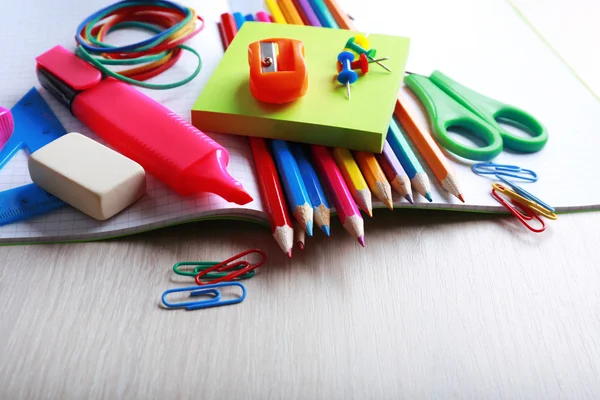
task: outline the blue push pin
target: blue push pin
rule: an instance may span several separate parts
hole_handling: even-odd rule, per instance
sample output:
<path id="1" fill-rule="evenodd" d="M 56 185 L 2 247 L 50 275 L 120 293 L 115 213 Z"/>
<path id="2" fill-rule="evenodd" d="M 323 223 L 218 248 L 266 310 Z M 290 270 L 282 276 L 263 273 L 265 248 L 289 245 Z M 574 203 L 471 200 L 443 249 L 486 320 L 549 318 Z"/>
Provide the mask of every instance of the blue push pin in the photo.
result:
<path id="1" fill-rule="evenodd" d="M 347 91 L 347 97 L 350 101 L 350 85 L 354 83 L 358 78 L 358 74 L 351 69 L 351 63 L 354 59 L 354 55 L 351 53 L 346 51 L 342 51 L 338 56 L 338 61 L 342 64 L 342 69 L 339 73 L 337 79 L 342 84 L 346 85 Z"/>

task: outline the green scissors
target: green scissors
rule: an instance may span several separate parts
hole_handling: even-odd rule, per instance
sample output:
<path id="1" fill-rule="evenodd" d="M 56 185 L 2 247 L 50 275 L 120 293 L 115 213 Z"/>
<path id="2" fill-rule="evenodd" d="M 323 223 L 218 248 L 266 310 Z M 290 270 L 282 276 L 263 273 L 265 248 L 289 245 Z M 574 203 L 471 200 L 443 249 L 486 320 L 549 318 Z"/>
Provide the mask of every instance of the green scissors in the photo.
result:
<path id="1" fill-rule="evenodd" d="M 428 77 L 411 73 L 405 78 L 405 84 L 415 94 L 426 110 L 432 127 L 433 133 L 439 144 L 454 154 L 467 159 L 479 161 L 490 161 L 501 153 L 504 147 L 517 152 L 529 153 L 540 151 L 545 145 L 548 139 L 547 129 L 536 119 L 528 113 L 518 108 L 505 104 L 482 95 L 454 81 L 439 71 L 435 71 Z M 487 145 L 483 147 L 472 147 L 458 142 L 449 135 L 447 130 L 452 127 L 457 127 L 465 129 L 481 137 Z M 510 133 L 497 122 L 503 122 L 530 133 L 531 137 L 523 137 Z"/>

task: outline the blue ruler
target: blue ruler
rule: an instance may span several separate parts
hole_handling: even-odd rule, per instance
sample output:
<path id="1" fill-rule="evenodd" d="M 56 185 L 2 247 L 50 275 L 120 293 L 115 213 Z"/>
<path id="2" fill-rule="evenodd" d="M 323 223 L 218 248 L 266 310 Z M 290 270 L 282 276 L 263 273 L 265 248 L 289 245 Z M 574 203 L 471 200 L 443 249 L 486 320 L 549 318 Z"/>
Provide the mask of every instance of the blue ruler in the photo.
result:
<path id="1" fill-rule="evenodd" d="M 36 89 L 32 88 L 11 110 L 14 121 L 14 132 L 0 152 L 0 169 L 20 150 L 24 149 L 32 153 L 66 133 L 66 131 L 48 105 Z M 0 225 L 6 224 L 23 220 L 52 211 L 66 204 L 61 200 L 53 196 L 34 184 L 23 185 L 0 193 Z"/>

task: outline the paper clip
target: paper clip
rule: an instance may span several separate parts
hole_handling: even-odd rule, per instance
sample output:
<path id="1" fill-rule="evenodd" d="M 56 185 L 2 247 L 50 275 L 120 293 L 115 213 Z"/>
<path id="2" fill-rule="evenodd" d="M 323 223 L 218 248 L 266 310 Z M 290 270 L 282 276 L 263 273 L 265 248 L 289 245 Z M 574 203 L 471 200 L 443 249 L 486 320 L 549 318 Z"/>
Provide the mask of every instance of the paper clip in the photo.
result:
<path id="1" fill-rule="evenodd" d="M 506 208 L 527 228 L 531 231 L 536 233 L 540 233 L 545 231 L 546 227 L 545 223 L 533 210 L 522 204 L 513 200 L 513 204 L 519 208 L 519 210 L 511 205 L 500 196 L 496 191 L 497 190 L 504 194 L 508 196 L 506 193 L 507 189 L 498 184 L 493 184 L 492 192 L 492 196 L 501 204 Z M 541 226 L 540 228 L 536 228 L 530 225 L 527 221 L 530 221 L 534 218 L 540 222 Z"/>
<path id="2" fill-rule="evenodd" d="M 196 276 L 199 272 L 218 264 L 218 261 L 188 261 L 184 262 L 179 262 L 173 265 L 173 271 L 177 274 L 183 276 Z M 246 261 L 240 261 L 229 266 L 228 270 L 238 270 L 251 265 Z M 205 275 L 205 279 L 210 280 L 222 277 L 227 274 L 223 272 L 212 272 Z M 255 275 L 255 271 L 252 270 L 235 278 L 239 280 L 252 278 Z M 182 266 L 194 266 L 194 270 L 182 270 Z"/>
<path id="3" fill-rule="evenodd" d="M 477 163 L 472 166 L 472 170 L 475 174 L 482 175 L 496 175 L 497 177 L 504 176 L 515 178 L 528 182 L 536 182 L 538 179 L 538 175 L 533 170 L 521 168 L 521 167 L 512 165 L 498 164 L 491 162 L 485 163 Z"/>
<path id="4" fill-rule="evenodd" d="M 555 212 L 555 209 L 535 196 L 519 186 L 507 180 L 501 176 L 497 176 L 497 178 L 507 185 L 515 192 L 521 196 L 535 203 L 553 213 Z"/>
<path id="5" fill-rule="evenodd" d="M 527 207 L 538 214 L 552 220 L 557 220 L 557 216 L 555 213 L 548 210 L 544 207 L 535 202 L 520 195 L 516 192 L 512 190 L 506 188 L 502 185 L 498 183 L 493 183 L 492 187 L 501 193 L 505 195 L 515 202 L 516 202 Z"/>
<path id="6" fill-rule="evenodd" d="M 171 289 L 166 291 L 162 295 L 162 303 L 169 308 L 185 308 L 188 310 L 193 310 L 228 305 L 240 303 L 246 298 L 246 289 L 243 284 L 236 282 L 224 282 L 214 284 Z M 194 301 L 171 303 L 166 300 L 167 294 L 178 292 L 185 292 L 190 291 L 189 297 L 193 297 L 210 295 L 214 296 L 208 300 Z M 242 289 L 242 293 L 240 297 L 221 301 L 221 292 L 215 289 L 216 287 L 238 286 Z"/>
<path id="7" fill-rule="evenodd" d="M 209 283 L 214 283 L 233 280 L 237 277 L 254 270 L 262 265 L 266 262 L 267 256 L 262 250 L 256 249 L 250 249 L 212 266 L 198 273 L 195 278 L 196 285 L 205 285 Z M 241 265 L 244 263 L 243 267 L 227 273 L 223 276 L 210 281 L 202 281 L 202 278 L 214 271 L 221 273 L 232 270 L 233 267 Z M 239 261 L 230 265 L 233 262 L 251 253 L 257 253 L 261 255 L 261 259 L 254 264 L 251 264 L 247 261 Z"/>

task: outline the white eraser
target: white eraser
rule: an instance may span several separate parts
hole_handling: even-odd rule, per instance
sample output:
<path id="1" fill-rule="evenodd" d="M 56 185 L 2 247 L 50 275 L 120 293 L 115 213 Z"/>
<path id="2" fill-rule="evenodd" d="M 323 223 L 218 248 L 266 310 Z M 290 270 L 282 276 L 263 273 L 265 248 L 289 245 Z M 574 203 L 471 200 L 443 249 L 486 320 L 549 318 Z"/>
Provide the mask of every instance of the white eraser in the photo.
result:
<path id="1" fill-rule="evenodd" d="M 145 171 L 139 164 L 111 149 L 81 134 L 74 132 L 62 136 L 31 154 L 28 164 L 31 179 L 40 187 L 84 213 L 98 220 L 105 220 L 115 215 L 142 197 L 146 190 Z"/>

